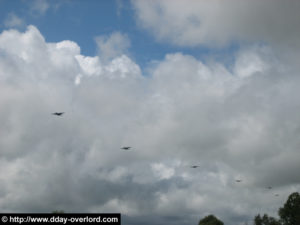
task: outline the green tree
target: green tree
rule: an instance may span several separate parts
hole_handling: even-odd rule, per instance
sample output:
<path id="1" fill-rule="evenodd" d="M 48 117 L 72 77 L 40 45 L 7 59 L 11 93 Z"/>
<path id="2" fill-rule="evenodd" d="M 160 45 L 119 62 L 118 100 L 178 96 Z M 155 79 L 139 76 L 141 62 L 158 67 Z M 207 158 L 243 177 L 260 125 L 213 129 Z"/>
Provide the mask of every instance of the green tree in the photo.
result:
<path id="1" fill-rule="evenodd" d="M 199 221 L 199 225 L 224 225 L 224 223 L 216 218 L 214 215 L 209 215 L 205 217 Z"/>
<path id="2" fill-rule="evenodd" d="M 270 217 L 266 214 L 265 214 L 261 217 L 259 213 L 256 217 L 255 215 L 254 224 L 255 225 L 281 225 L 281 223 L 279 221 L 272 217 Z"/>
<path id="3" fill-rule="evenodd" d="M 284 225 L 299 225 L 300 223 L 300 194 L 297 192 L 293 193 L 288 197 L 288 199 L 282 208 L 279 209 L 278 213 L 280 217 L 283 224 Z"/>

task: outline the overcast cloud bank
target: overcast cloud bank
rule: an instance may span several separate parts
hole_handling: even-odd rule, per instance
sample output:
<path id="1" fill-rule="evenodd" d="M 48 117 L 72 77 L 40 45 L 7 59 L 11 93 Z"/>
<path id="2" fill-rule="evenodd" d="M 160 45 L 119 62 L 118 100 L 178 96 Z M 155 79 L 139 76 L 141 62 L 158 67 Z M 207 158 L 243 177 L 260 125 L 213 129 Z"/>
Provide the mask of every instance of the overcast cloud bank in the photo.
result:
<path id="1" fill-rule="evenodd" d="M 130 44 L 127 35 L 116 32 L 109 36 L 98 38 L 99 55 L 94 57 L 81 55 L 80 47 L 70 39 L 55 43 L 47 43 L 43 36 L 35 26 L 28 26 L 27 31 L 7 30 L 0 34 L 0 124 L 0 212 L 50 212 L 56 209 L 62 209 L 68 212 L 121 212 L 126 224 L 145 224 L 145 218 L 151 218 L 151 224 L 189 224 L 208 214 L 213 213 L 227 224 L 237 224 L 252 219 L 257 212 L 275 214 L 291 192 L 299 190 L 300 177 L 299 152 L 300 113 L 299 90 L 299 66 L 295 56 L 299 56 L 296 48 L 291 52 L 288 46 L 281 56 L 272 44 L 255 44 L 242 47 L 235 53 L 234 62 L 229 66 L 214 60 L 205 62 L 181 53 L 167 54 L 163 60 L 154 62 L 147 69 L 150 75 L 144 76 L 140 67 L 125 53 Z M 158 38 L 167 38 L 177 44 L 191 45 L 205 43 L 209 38 L 196 34 L 200 39 L 176 36 L 176 40 L 169 37 L 174 31 L 164 34 L 158 33 Z M 223 41 L 215 40 L 223 44 L 237 35 L 232 31 Z M 50 114 L 55 111 L 66 111 L 63 117 L 55 117 Z M 170 10 L 172 16 L 179 6 L 177 1 Z M 120 146 L 132 146 L 132 151 L 121 151 Z M 134 3 L 141 11 L 147 2 Z M 147 19 L 140 18 L 142 23 L 152 23 L 152 16 Z M 115 51 L 116 45 L 122 47 L 123 51 Z M 157 3 L 162 8 L 168 1 Z M 198 169 L 191 169 L 191 165 L 200 165 Z M 242 183 L 236 183 L 234 179 L 242 179 Z M 272 190 L 266 190 L 267 186 L 273 186 Z M 165 29 L 159 26 L 155 29 Z"/>
<path id="2" fill-rule="evenodd" d="M 179 0 L 166 0 L 162 1 L 158 0 L 151 1 L 143 0 L 131 0 L 132 3 L 136 10 L 136 15 L 139 25 L 153 34 L 155 38 L 178 45 L 187 46 L 208 45 L 212 47 L 223 46 L 233 41 L 268 42 L 284 45 L 288 45 L 300 47 L 299 38 L 300 31 L 299 26 L 300 15 L 297 13 L 300 7 L 300 2 L 296 0 L 290 0 L 286 1 L 278 0 L 258 0 L 246 1 L 230 0 L 226 1 L 218 0 L 204 1 L 206 0 L 184 2 Z"/>

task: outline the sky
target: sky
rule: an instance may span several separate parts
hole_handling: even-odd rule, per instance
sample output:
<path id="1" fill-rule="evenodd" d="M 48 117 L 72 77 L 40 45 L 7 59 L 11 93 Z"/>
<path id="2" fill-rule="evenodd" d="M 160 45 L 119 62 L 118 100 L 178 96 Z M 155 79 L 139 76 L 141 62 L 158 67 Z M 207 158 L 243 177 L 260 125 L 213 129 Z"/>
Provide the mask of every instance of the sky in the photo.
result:
<path id="1" fill-rule="evenodd" d="M 163 0 L 100 0 L 0 0 L 0 212 L 50 212 L 57 210 L 73 213 L 121 213 L 123 225 L 187 225 L 198 224 L 200 219 L 210 214 L 214 214 L 227 225 L 238 225 L 251 224 L 255 215 L 267 213 L 275 217 L 291 193 L 300 190 L 300 153 L 299 149 L 300 119 L 300 88 L 300 38 L 300 0 L 254 0 L 250 1 L 226 0 L 197 1 Z M 66 112 L 60 117 L 52 115 L 53 112 Z M 122 146 L 132 146 L 129 151 L 121 150 Z"/>

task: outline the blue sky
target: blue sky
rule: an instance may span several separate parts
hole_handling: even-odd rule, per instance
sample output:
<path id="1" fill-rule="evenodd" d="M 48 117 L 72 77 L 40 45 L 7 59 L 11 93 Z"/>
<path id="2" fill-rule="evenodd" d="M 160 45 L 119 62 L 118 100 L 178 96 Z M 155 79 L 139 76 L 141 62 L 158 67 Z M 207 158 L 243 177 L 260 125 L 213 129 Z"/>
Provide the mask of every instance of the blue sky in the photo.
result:
<path id="1" fill-rule="evenodd" d="M 152 34 L 138 25 L 134 8 L 129 0 L 122 1 L 112 0 L 87 0 L 89 1 L 75 0 L 71 1 L 67 0 L 60 1 L 54 0 L 49 2 L 43 1 L 47 5 L 45 9 L 41 9 L 43 4 L 41 6 L 34 8 L 34 1 L 4 0 L 1 3 L 1 20 L 5 21 L 12 13 L 22 20 L 22 24 L 11 27 L 21 30 L 25 30 L 26 26 L 32 24 L 38 28 L 48 42 L 56 42 L 64 40 L 71 40 L 77 43 L 81 48 L 81 53 L 88 56 L 93 56 L 97 54 L 97 47 L 95 41 L 95 37 L 102 35 L 109 35 L 116 31 L 128 35 L 131 43 L 129 53 L 134 60 L 143 68 L 152 61 L 163 59 L 166 54 L 178 52 L 191 55 L 204 60 L 213 57 L 230 64 L 232 55 L 238 48 L 238 43 L 230 44 L 221 48 L 211 48 L 204 45 L 196 46 L 178 46 L 166 41 L 156 41 Z M 11 28 L 1 23 L 1 30 Z"/>
<path id="2" fill-rule="evenodd" d="M 65 40 L 72 40 L 76 42 L 81 46 L 83 54 L 90 55 L 96 55 L 96 45 L 94 42 L 94 37 L 101 35 L 110 33 L 117 30 L 124 31 L 134 26 L 133 18 L 126 16 L 125 20 L 116 14 L 118 10 L 116 1 L 97 1 L 93 0 L 89 1 L 52 1 L 45 12 L 38 12 L 31 10 L 32 5 L 32 1 L 15 1 L 2 1 L 1 13 L 2 17 L 2 21 L 7 17 L 9 13 L 14 13 L 24 20 L 25 24 L 34 24 L 42 32 L 48 42 L 55 42 Z M 2 23 L 2 29 L 4 28 Z"/>
<path id="3" fill-rule="evenodd" d="M 277 212 L 291 193 L 300 190 L 299 138 L 300 132 L 299 72 L 300 44 L 299 37 L 300 1 L 262 0 L 240 1 L 232 0 L 188 1 L 176 0 L 133 0 L 127 1 L 95 0 L 0 0 L 0 212 L 50 212 L 54 210 L 97 213 L 102 212 L 122 213 L 122 225 L 160 224 L 181 225 L 197 224 L 200 218 L 213 213 L 227 225 L 237 225 L 252 224 L 254 215 L 267 213 L 278 218 Z M 65 112 L 61 117 L 54 116 L 53 112 Z M 131 146 L 130 151 L 123 151 L 122 146 Z"/>

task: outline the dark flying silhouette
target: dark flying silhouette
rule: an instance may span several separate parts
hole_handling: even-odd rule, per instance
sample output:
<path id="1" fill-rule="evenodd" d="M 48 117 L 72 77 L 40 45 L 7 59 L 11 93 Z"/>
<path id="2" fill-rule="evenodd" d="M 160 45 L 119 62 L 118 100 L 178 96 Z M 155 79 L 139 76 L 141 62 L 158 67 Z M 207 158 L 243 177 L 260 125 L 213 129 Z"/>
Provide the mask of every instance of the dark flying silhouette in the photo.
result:
<path id="1" fill-rule="evenodd" d="M 130 147 L 124 146 L 126 147 L 122 147 L 121 149 L 126 150 L 130 150 L 132 148 Z"/>
<path id="2" fill-rule="evenodd" d="M 243 180 L 236 179 L 236 182 L 241 182 Z"/>
<path id="3" fill-rule="evenodd" d="M 55 112 L 51 114 L 57 116 L 61 116 L 65 113 L 63 112 Z"/>
<path id="4" fill-rule="evenodd" d="M 192 165 L 194 166 L 191 166 L 191 168 L 198 168 L 200 166 L 196 165 Z"/>

